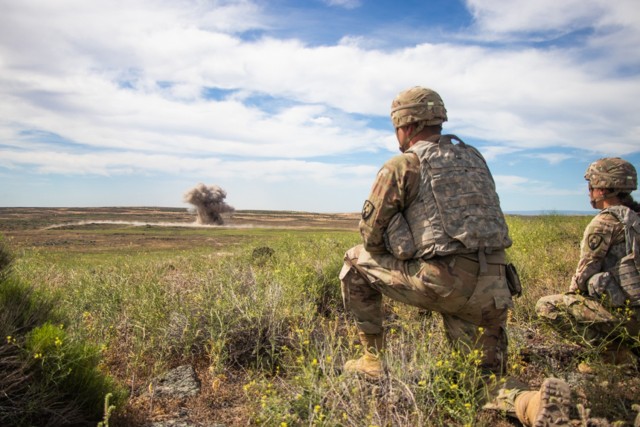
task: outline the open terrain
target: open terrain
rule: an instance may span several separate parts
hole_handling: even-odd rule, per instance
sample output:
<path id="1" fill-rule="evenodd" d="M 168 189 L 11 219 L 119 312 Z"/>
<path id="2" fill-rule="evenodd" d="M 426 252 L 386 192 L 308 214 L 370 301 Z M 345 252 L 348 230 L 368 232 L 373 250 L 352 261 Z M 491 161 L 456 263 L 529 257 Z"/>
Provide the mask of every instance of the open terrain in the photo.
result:
<path id="1" fill-rule="evenodd" d="M 195 225 L 195 215 L 183 208 L 0 208 L 0 233 L 17 256 L 13 274 L 53 297 L 69 339 L 101 347 L 100 369 L 112 376 L 128 396 L 117 403 L 111 426 L 170 426 L 267 425 L 368 426 L 459 425 L 513 426 L 519 423 L 495 413 L 479 411 L 473 362 L 451 352 L 444 337 L 440 317 L 385 300 L 389 378 L 378 384 L 340 374 L 343 361 L 360 353 L 352 322 L 342 308 L 338 277 L 344 251 L 360 241 L 357 229 L 359 214 L 323 214 L 299 212 L 239 211 L 224 216 L 224 226 Z M 576 402 L 591 411 L 591 416 L 617 421 L 619 426 L 632 426 L 636 412 L 632 406 L 640 402 L 640 376 L 637 365 L 613 366 L 600 359 L 600 349 L 576 338 L 569 341 L 547 328 L 535 317 L 534 306 L 539 296 L 566 291 L 578 258 L 578 246 L 588 217 L 548 216 L 507 218 L 514 243 L 507 256 L 519 268 L 525 290 L 509 318 L 509 374 L 535 387 L 550 374 L 570 381 Z M 197 395 L 185 398 L 164 397 L 158 390 L 158 379 L 176 367 L 192 366 L 199 386 Z M 596 424 L 574 407 L 574 426 Z"/>
<path id="2" fill-rule="evenodd" d="M 280 233 L 285 230 L 356 230 L 360 214 L 331 214 L 277 211 L 238 211 L 223 215 L 224 225 L 200 225 L 195 222 L 195 214 L 186 209 L 174 208 L 150 208 L 144 207 L 132 208 L 106 207 L 102 208 L 0 208 L 0 231 L 16 248 L 45 248 L 69 251 L 94 252 L 121 250 L 140 250 L 189 249 L 197 247 L 224 247 L 239 244 L 262 232 Z"/>
<path id="3" fill-rule="evenodd" d="M 99 231 L 121 227 L 149 229 L 174 228 L 188 228 L 204 230 L 216 230 L 254 228 L 324 229 L 357 230 L 359 213 L 339 213 L 333 214 L 284 211 L 239 211 L 223 214 L 224 225 L 197 225 L 195 214 L 187 209 L 175 208 L 121 207 L 87 208 L 19 208 L 0 208 L 0 231 L 6 236 L 13 236 L 20 242 L 29 242 L 37 246 L 37 235 L 43 240 L 47 237 L 71 236 L 80 231 L 85 232 L 90 236 L 105 235 Z M 117 234 L 109 242 L 118 241 Z M 90 230 L 97 230 L 93 235 Z"/>

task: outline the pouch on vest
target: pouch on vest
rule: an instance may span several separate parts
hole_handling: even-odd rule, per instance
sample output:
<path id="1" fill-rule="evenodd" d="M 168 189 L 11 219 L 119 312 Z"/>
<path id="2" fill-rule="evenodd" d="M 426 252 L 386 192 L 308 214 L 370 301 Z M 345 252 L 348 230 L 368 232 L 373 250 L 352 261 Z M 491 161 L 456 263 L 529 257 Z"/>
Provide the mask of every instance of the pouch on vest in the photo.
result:
<path id="1" fill-rule="evenodd" d="M 605 297 L 605 301 L 613 307 L 620 307 L 624 306 L 629 297 L 626 294 L 613 273 L 609 272 L 604 272 L 600 273 L 596 273 L 588 279 L 587 284 L 589 296 L 591 296 L 601 300 Z"/>
<path id="2" fill-rule="evenodd" d="M 397 258 L 401 260 L 405 260 L 413 258 L 417 250 L 414 243 L 412 234 L 408 224 L 404 216 L 400 211 L 397 214 L 393 216 L 385 232 L 384 237 L 385 243 L 387 250 L 393 254 Z"/>
<path id="3" fill-rule="evenodd" d="M 522 292 L 522 288 L 520 279 L 515 266 L 511 262 L 505 265 L 505 270 L 508 287 L 510 291 L 512 296 L 517 297 L 521 296 Z"/>
<path id="4" fill-rule="evenodd" d="M 620 286 L 628 297 L 632 306 L 640 306 L 640 275 L 635 261 L 634 253 L 630 253 L 621 259 L 618 266 L 618 270 Z"/>
<path id="5" fill-rule="evenodd" d="M 416 154 L 420 162 L 421 172 L 421 182 L 418 198 L 405 209 L 407 221 L 413 234 L 419 257 L 443 256 L 477 251 L 484 248 L 486 253 L 507 248 L 511 245 L 507 225 L 502 212 L 492 175 L 484 159 L 478 150 L 462 141 L 454 135 L 440 135 L 437 142 L 430 140 L 420 141 L 407 150 L 404 154 Z"/>
<path id="6" fill-rule="evenodd" d="M 614 272 L 617 276 L 621 288 L 628 298 L 632 306 L 640 306 L 640 221 L 637 214 L 628 207 L 619 205 L 607 208 L 605 210 L 614 216 L 624 225 L 626 250 L 627 255 L 622 258 L 614 268 Z"/>

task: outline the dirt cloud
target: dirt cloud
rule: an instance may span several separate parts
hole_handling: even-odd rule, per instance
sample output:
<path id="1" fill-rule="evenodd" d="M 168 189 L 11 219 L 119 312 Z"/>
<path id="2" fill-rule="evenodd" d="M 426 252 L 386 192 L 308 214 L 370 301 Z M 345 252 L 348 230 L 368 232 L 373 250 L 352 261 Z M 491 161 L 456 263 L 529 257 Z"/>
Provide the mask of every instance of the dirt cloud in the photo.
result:
<path id="1" fill-rule="evenodd" d="M 186 202 L 192 204 L 197 215 L 196 222 L 199 224 L 215 224 L 220 225 L 224 223 L 221 214 L 228 212 L 233 212 L 235 208 L 227 204 L 224 200 L 228 194 L 223 189 L 216 185 L 212 185 L 208 186 L 200 182 L 193 188 L 184 193 L 183 200 Z"/>

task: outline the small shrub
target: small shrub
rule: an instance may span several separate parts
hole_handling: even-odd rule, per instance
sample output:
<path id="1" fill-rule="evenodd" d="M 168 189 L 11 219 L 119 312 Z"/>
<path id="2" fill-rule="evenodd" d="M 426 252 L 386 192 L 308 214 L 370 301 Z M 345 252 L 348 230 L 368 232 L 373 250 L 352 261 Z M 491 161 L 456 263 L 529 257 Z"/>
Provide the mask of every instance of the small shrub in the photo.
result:
<path id="1" fill-rule="evenodd" d="M 53 310 L 54 301 L 43 293 L 9 275 L 0 275 L 0 366 L 0 425 L 25 426 L 58 426 L 84 424 L 100 419 L 102 399 L 111 390 L 118 392 L 117 401 L 122 401 L 122 396 L 107 376 L 98 370 L 99 353 L 82 343 L 71 341 L 61 325 L 56 326 L 51 322 L 60 320 Z"/>

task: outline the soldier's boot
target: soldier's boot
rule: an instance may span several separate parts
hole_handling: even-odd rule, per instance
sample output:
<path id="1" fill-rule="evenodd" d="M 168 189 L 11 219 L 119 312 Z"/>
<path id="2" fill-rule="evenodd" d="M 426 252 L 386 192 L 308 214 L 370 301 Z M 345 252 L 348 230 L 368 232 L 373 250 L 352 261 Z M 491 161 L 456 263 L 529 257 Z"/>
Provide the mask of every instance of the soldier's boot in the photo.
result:
<path id="1" fill-rule="evenodd" d="M 362 332 L 359 332 L 359 336 L 364 350 L 364 355 L 357 359 L 349 360 L 344 364 L 344 372 L 361 373 L 373 379 L 377 379 L 381 377 L 383 372 L 381 353 L 384 347 L 383 334 L 366 334 Z"/>
<path id="2" fill-rule="evenodd" d="M 570 394 L 570 389 L 568 384 L 561 380 L 547 377 L 538 391 L 526 391 L 517 396 L 515 403 L 515 407 L 516 415 L 520 422 L 526 426 L 541 427 L 569 426 Z"/>

